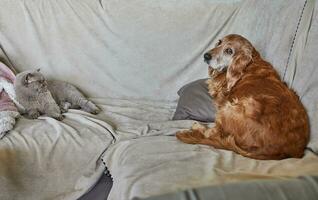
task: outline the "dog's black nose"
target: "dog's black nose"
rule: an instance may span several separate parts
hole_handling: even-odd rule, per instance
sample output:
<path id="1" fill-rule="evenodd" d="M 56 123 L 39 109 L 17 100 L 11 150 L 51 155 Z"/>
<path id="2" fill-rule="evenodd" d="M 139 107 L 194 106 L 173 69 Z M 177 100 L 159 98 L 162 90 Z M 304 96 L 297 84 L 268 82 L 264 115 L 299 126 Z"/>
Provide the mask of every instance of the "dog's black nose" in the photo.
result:
<path id="1" fill-rule="evenodd" d="M 204 56 L 204 60 L 208 61 L 212 59 L 212 57 L 209 53 L 205 53 Z"/>

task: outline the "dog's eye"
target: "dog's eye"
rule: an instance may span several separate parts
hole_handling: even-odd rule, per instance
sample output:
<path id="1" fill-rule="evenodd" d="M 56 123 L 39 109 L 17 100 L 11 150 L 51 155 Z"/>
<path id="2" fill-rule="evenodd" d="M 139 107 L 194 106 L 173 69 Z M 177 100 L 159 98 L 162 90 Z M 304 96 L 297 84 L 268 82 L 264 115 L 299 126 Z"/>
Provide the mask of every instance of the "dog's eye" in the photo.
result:
<path id="1" fill-rule="evenodd" d="M 226 54 L 231 55 L 233 54 L 233 50 L 230 48 L 226 48 L 224 51 Z"/>
<path id="2" fill-rule="evenodd" d="M 221 45 L 222 41 L 221 40 L 217 40 L 219 41 L 216 43 L 216 47 L 217 46 Z"/>

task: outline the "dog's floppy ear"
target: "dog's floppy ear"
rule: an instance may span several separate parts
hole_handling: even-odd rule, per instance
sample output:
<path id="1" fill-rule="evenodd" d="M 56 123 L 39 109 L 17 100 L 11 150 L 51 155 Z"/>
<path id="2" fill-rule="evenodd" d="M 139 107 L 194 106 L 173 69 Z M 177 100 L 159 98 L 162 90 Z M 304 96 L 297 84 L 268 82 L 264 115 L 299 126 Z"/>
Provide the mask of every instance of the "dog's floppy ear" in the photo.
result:
<path id="1" fill-rule="evenodd" d="M 227 89 L 229 92 L 242 77 L 245 70 L 247 66 L 251 63 L 252 59 L 252 52 L 248 50 L 244 50 L 246 51 L 241 52 L 237 55 L 234 56 L 232 61 L 229 66 L 227 70 L 226 76 L 227 84 Z"/>

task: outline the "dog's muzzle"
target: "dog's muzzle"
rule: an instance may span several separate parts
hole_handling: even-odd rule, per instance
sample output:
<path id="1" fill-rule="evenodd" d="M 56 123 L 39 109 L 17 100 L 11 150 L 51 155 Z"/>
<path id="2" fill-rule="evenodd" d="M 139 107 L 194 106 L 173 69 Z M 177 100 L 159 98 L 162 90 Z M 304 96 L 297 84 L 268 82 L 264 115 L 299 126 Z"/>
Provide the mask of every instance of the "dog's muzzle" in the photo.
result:
<path id="1" fill-rule="evenodd" d="M 205 53 L 203 57 L 204 57 L 204 62 L 208 63 L 209 65 L 209 61 L 213 58 L 212 57 L 209 53 Z"/>

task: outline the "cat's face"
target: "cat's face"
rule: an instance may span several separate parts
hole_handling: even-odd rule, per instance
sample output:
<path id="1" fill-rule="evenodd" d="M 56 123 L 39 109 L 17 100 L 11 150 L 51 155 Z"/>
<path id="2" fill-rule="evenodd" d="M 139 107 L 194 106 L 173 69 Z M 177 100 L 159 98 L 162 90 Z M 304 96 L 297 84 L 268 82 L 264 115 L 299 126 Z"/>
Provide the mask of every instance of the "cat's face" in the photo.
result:
<path id="1" fill-rule="evenodd" d="M 47 84 L 46 80 L 43 75 L 38 70 L 34 71 L 29 71 L 23 72 L 17 75 L 16 77 L 16 81 L 19 81 L 20 85 L 21 85 L 27 88 L 36 92 L 43 92 L 47 91 Z"/>

